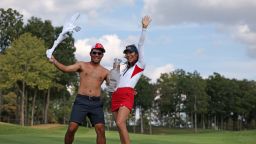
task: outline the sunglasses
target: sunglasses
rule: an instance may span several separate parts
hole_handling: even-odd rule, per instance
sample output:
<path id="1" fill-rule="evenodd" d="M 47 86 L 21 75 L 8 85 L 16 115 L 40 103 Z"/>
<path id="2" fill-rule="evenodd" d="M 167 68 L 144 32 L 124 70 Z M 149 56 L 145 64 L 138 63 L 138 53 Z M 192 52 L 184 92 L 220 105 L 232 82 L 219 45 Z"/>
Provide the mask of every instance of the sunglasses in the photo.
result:
<path id="1" fill-rule="evenodd" d="M 104 54 L 101 52 L 92 51 L 91 54 L 94 55 L 99 55 L 100 56 Z"/>

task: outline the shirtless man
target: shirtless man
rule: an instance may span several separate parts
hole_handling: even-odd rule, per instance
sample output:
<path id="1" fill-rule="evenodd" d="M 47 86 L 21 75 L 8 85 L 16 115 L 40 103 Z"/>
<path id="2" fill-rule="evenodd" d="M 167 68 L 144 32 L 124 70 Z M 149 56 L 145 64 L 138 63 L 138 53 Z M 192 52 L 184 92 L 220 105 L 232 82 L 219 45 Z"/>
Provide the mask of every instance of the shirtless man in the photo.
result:
<path id="1" fill-rule="evenodd" d="M 104 144 L 106 143 L 104 123 L 103 103 L 100 101 L 101 89 L 101 85 L 105 79 L 106 81 L 109 71 L 99 64 L 104 54 L 105 50 L 103 46 L 99 43 L 96 43 L 96 45 L 92 47 L 90 54 L 91 58 L 91 62 L 78 62 L 72 65 L 66 66 L 59 62 L 52 56 L 50 60 L 57 68 L 64 72 L 78 72 L 80 76 L 80 84 L 76 98 L 74 103 L 72 109 L 69 126 L 65 135 L 65 144 L 72 144 L 73 140 L 74 140 L 74 136 L 79 126 L 83 121 L 87 115 L 95 129 L 97 136 L 96 140 L 97 144 Z"/>

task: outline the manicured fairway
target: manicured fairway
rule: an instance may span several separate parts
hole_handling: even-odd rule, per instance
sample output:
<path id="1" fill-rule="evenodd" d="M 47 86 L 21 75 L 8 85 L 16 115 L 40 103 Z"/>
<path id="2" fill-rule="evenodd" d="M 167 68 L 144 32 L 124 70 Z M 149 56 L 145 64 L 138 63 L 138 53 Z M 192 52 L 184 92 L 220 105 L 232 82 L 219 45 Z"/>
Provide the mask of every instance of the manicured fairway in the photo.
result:
<path id="1" fill-rule="evenodd" d="M 166 135 L 162 134 L 147 135 L 137 134 L 130 134 L 131 139 L 133 144 L 256 144 L 256 130 L 252 131 L 232 132 L 211 132 L 195 134 L 192 133 L 188 134 L 170 134 Z M 63 144 L 63 140 L 64 134 L 66 130 L 66 126 L 60 125 L 55 125 L 39 127 L 22 127 L 15 125 L 0 123 L 0 144 Z M 95 134 L 94 129 L 90 129 L 82 127 L 81 126 L 76 135 L 75 144 L 95 144 Z M 119 137 L 117 131 L 107 131 L 106 134 L 108 144 L 119 144 Z"/>

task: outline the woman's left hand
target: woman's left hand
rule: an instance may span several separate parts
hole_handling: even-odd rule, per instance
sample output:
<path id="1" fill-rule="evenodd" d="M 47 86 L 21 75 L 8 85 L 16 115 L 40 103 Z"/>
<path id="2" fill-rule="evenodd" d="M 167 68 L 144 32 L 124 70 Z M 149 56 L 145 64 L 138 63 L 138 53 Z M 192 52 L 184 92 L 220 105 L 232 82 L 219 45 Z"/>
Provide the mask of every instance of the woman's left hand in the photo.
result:
<path id="1" fill-rule="evenodd" d="M 143 28 L 147 28 L 150 23 L 152 20 L 149 16 L 144 16 L 142 19 L 142 24 Z"/>

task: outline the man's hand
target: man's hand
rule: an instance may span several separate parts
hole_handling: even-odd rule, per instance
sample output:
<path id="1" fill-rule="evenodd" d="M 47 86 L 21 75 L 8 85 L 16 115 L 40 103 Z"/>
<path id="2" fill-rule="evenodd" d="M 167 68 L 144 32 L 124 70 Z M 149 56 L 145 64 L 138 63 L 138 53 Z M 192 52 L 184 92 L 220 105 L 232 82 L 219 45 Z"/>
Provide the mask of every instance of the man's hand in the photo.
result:
<path id="1" fill-rule="evenodd" d="M 51 56 L 51 59 L 50 57 L 49 61 L 54 64 L 57 60 L 53 57 L 55 56 Z"/>
<path id="2" fill-rule="evenodd" d="M 144 16 L 142 19 L 142 26 L 143 28 L 147 28 L 150 23 L 152 20 L 149 16 Z"/>
<path id="3" fill-rule="evenodd" d="M 136 89 L 134 89 L 134 95 L 135 97 L 138 93 Z"/>

